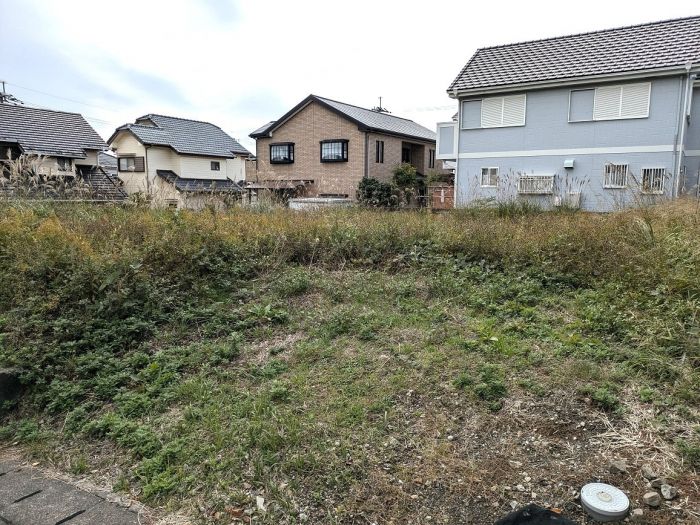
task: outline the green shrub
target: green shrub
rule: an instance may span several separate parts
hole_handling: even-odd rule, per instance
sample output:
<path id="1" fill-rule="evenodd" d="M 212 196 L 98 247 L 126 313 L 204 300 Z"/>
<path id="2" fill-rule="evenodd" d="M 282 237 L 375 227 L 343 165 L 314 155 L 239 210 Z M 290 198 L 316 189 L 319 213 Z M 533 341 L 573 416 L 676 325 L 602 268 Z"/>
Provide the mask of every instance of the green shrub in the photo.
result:
<path id="1" fill-rule="evenodd" d="M 399 200 L 397 190 L 394 185 L 382 182 L 374 178 L 368 177 L 364 177 L 359 184 L 357 194 L 357 199 L 360 204 L 368 207 L 389 208 L 394 208 L 398 206 Z"/>
<path id="2" fill-rule="evenodd" d="M 610 385 L 606 384 L 594 389 L 590 392 L 590 396 L 593 402 L 598 406 L 608 411 L 613 411 L 620 408 L 620 402 L 615 391 L 616 389 Z"/>
<path id="3" fill-rule="evenodd" d="M 416 188 L 417 184 L 417 170 L 411 163 L 401 163 L 392 170 L 394 184 L 399 188 L 403 190 Z"/>

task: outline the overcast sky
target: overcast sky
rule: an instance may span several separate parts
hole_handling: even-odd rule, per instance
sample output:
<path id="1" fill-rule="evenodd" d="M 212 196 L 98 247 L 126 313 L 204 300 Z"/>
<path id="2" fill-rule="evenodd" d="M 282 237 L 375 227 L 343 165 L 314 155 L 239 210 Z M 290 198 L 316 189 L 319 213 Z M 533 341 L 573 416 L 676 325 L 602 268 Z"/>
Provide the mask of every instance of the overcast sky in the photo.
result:
<path id="1" fill-rule="evenodd" d="M 431 0 L 419 2 L 402 1 L 210 0 L 0 0 L 0 80 L 8 81 L 7 90 L 29 105 L 82 113 L 106 140 L 115 127 L 149 112 L 212 121 L 252 150 L 253 142 L 247 135 L 265 122 L 276 119 L 310 93 L 370 108 L 383 96 L 383 105 L 396 115 L 412 119 L 434 130 L 435 122 L 449 119 L 457 106 L 446 94 L 446 88 L 476 49 L 480 47 L 700 14 L 700 3 L 696 0 L 652 2 L 602 1 L 567 2 L 507 1 L 480 2 Z"/>

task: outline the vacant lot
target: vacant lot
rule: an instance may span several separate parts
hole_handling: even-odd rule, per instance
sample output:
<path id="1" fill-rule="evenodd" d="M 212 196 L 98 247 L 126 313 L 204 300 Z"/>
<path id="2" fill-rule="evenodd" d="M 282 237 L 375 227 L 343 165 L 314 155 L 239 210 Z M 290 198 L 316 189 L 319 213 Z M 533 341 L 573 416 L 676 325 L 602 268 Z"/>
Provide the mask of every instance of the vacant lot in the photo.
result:
<path id="1" fill-rule="evenodd" d="M 696 468 L 700 470 L 700 216 L 695 202 L 602 216 L 573 213 L 546 214 L 512 208 L 455 212 L 449 215 L 347 211 L 318 214 L 232 212 L 228 214 L 157 212 L 139 209 L 15 205 L 0 207 L 0 365 L 20 367 L 27 390 L 18 402 L 4 407 L 0 440 L 63 470 L 105 482 L 151 506 L 181 512 L 206 523 L 421 524 L 487 523 L 528 501 L 558 507 L 575 519 L 584 520 L 574 494 L 586 482 L 599 479 L 622 487 L 637 507 L 646 488 L 639 467 L 647 462 L 679 489 L 679 497 L 655 510 L 644 509 L 650 523 L 692 523 L 700 516 Z M 627 460 L 627 474 L 612 474 L 608 467 L 615 458 Z"/>

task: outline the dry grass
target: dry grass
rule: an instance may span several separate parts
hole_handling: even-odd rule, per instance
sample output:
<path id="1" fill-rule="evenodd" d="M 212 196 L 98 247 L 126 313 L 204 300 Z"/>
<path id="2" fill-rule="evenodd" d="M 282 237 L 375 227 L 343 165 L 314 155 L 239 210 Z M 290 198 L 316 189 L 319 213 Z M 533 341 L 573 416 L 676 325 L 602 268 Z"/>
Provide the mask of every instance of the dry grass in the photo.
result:
<path id="1" fill-rule="evenodd" d="M 677 482 L 682 497 L 652 516 L 652 524 L 694 516 L 699 386 L 700 230 L 696 203 L 682 202 L 616 214 L 534 213 L 502 217 L 490 210 L 465 210 L 443 215 L 349 209 L 310 214 L 278 210 L 267 213 L 236 209 L 221 214 L 15 203 L 0 210 L 0 362 L 21 367 L 31 389 L 0 426 L 1 439 L 21 443 L 24 452 L 67 469 L 80 464 L 112 479 L 117 489 L 151 505 L 181 510 L 206 523 L 228 523 L 246 510 L 260 523 L 327 523 L 485 523 L 530 500 L 558 507 L 577 519 L 583 516 L 572 496 L 584 482 L 600 478 L 624 487 L 637 505 L 644 487 L 636 470 L 628 478 L 611 476 L 606 463 L 621 456 L 637 467 L 646 458 Z M 257 510 L 256 497 L 265 497 L 267 511 Z"/>

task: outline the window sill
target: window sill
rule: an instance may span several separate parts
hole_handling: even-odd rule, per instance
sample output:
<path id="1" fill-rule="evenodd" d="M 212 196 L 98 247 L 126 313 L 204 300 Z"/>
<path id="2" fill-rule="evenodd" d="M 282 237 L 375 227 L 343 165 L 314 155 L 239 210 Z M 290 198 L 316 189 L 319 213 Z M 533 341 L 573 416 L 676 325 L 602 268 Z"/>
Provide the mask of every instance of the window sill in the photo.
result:
<path id="1" fill-rule="evenodd" d="M 348 162 L 348 159 L 321 159 L 320 162 L 323 163 L 337 163 Z"/>
<path id="2" fill-rule="evenodd" d="M 275 161 L 271 160 L 270 163 L 273 164 L 292 164 L 295 162 L 292 160 L 285 161 L 283 160 L 279 161 Z"/>
<path id="3" fill-rule="evenodd" d="M 627 189 L 627 186 L 620 186 L 608 185 L 604 185 L 603 188 L 606 189 Z"/>

